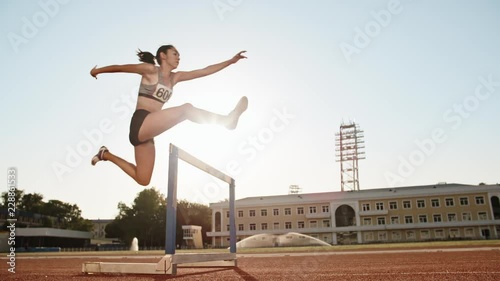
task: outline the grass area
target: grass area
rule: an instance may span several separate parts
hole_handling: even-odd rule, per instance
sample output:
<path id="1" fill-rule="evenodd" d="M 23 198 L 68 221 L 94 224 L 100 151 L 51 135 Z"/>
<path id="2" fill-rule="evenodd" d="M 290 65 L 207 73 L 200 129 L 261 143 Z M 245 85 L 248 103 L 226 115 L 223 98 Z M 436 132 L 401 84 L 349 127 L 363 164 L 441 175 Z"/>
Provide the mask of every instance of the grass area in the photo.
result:
<path id="1" fill-rule="evenodd" d="M 265 248 L 254 248 L 238 249 L 237 252 L 241 254 L 255 254 L 278 253 L 322 252 L 356 251 L 383 250 L 410 249 L 424 249 L 447 248 L 472 247 L 500 247 L 500 240 L 473 240 L 469 241 L 447 241 L 425 242 L 401 243 L 373 244 L 346 245 L 301 247 L 287 247 Z M 33 253 L 16 253 L 17 256 L 106 256 L 135 256 L 152 255 L 163 256 L 165 251 L 141 251 L 137 252 L 125 251 L 96 251 L 74 252 L 55 252 Z M 228 249 L 204 249 L 200 250 L 177 250 L 176 253 L 203 253 L 212 252 L 221 253 L 228 252 Z"/>

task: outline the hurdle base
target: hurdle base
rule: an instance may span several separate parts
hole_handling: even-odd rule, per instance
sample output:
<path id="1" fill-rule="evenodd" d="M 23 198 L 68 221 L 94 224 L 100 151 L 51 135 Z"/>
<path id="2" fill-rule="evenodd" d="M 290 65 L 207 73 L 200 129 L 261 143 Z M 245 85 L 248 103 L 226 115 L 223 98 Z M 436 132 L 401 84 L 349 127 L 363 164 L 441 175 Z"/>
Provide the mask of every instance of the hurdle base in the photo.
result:
<path id="1" fill-rule="evenodd" d="M 82 264 L 82 272 L 86 274 L 164 274 L 177 275 L 177 267 L 233 267 L 237 266 L 237 259 L 235 253 L 224 253 L 222 254 L 216 253 L 214 254 L 182 254 L 166 255 L 157 263 L 123 263 L 101 262 L 86 262 Z"/>

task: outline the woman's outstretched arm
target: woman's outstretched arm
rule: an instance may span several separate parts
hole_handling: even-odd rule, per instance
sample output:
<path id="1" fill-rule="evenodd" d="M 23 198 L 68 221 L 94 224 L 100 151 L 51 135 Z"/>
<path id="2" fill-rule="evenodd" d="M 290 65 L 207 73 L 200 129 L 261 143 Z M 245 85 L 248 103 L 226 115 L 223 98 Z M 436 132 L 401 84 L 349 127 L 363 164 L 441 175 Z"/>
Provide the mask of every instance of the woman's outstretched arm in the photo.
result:
<path id="1" fill-rule="evenodd" d="M 241 51 L 232 58 L 226 61 L 216 64 L 205 67 L 206 68 L 190 71 L 185 72 L 181 71 L 177 72 L 176 82 L 178 82 L 195 79 L 198 78 L 213 74 L 227 67 L 228 66 L 237 62 L 241 59 L 246 57 L 242 54 L 246 52 L 247 51 Z"/>
<path id="2" fill-rule="evenodd" d="M 96 65 L 90 72 L 90 75 L 95 78 L 97 79 L 97 75 L 103 73 L 115 73 L 119 72 L 130 73 L 135 73 L 140 74 L 142 75 L 151 73 L 155 71 L 155 67 L 153 64 L 147 63 L 141 63 L 139 64 L 114 65 L 105 66 L 99 68 L 98 69 Z"/>

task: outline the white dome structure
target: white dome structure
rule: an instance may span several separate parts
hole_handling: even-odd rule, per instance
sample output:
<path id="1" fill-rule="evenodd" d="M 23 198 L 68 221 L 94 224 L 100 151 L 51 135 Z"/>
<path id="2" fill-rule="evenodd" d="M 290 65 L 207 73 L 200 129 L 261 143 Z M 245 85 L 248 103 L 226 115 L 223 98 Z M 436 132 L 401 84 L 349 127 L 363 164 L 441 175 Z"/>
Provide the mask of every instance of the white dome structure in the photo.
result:
<path id="1" fill-rule="evenodd" d="M 251 236 L 240 241 L 236 243 L 236 248 L 252 248 L 275 247 L 285 247 L 308 246 L 330 246 L 330 244 L 313 237 L 299 233 L 293 232 L 280 235 L 266 234 L 259 234 Z"/>

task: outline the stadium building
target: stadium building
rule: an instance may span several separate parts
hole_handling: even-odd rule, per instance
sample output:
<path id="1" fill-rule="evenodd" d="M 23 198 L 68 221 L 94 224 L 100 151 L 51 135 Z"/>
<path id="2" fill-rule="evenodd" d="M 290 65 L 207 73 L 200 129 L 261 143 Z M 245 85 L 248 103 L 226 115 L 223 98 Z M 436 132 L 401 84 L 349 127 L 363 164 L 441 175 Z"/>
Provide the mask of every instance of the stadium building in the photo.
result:
<path id="1" fill-rule="evenodd" d="M 312 236 L 333 245 L 346 244 L 378 243 L 464 239 L 485 239 L 498 238 L 500 234 L 500 185 L 437 184 L 436 185 L 373 189 L 355 191 L 281 195 L 243 198 L 235 201 L 235 216 L 237 236 L 238 241 L 256 234 L 285 234 L 289 232 L 297 232 Z M 211 203 L 212 213 L 212 231 L 206 234 L 212 238 L 212 247 L 229 247 L 229 202 Z"/>

